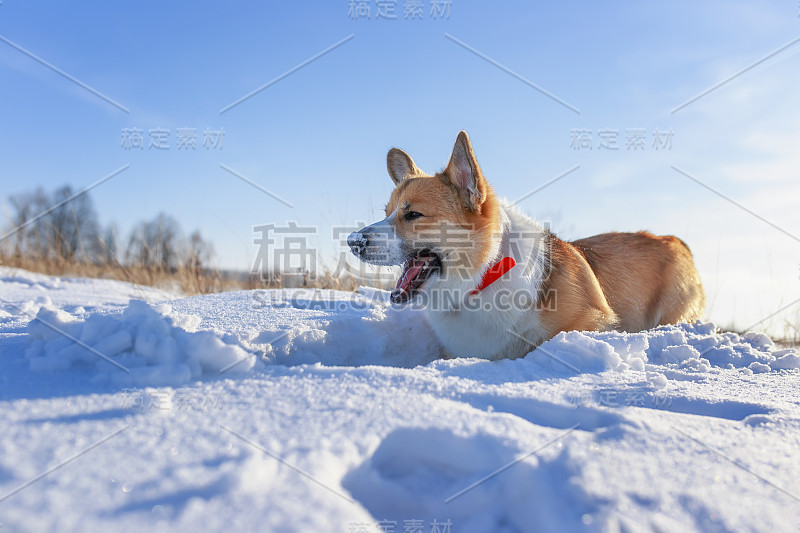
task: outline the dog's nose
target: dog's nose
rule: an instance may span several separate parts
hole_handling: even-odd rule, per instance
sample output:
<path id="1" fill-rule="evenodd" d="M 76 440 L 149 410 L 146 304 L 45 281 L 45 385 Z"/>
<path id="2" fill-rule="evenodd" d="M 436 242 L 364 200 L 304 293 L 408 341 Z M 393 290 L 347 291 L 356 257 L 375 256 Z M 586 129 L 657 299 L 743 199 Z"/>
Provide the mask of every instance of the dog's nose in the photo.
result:
<path id="1" fill-rule="evenodd" d="M 349 235 L 347 239 L 347 243 L 353 253 L 357 256 L 361 256 L 364 252 L 367 246 L 368 239 L 360 232 L 354 232 Z"/>

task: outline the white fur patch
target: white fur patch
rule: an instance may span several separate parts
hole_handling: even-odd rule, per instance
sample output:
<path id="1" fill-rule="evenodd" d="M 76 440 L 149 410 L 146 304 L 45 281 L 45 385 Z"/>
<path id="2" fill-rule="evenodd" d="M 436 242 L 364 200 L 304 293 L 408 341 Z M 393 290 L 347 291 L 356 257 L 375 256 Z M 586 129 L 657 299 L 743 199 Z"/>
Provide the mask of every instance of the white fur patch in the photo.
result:
<path id="1" fill-rule="evenodd" d="M 501 202 L 501 234 L 493 236 L 489 260 L 472 279 L 433 278 L 422 289 L 428 298 L 426 313 L 430 324 L 447 350 L 454 355 L 494 359 L 524 355 L 543 340 L 545 333 L 534 307 L 539 303 L 539 294 L 546 272 L 547 250 L 546 227 L 515 209 L 506 202 Z M 514 258 L 516 265 L 500 280 L 490 285 L 474 296 L 469 296 L 470 291 L 478 285 L 485 271 L 500 259 L 507 256 Z M 442 305 L 447 301 L 452 305 Z"/>

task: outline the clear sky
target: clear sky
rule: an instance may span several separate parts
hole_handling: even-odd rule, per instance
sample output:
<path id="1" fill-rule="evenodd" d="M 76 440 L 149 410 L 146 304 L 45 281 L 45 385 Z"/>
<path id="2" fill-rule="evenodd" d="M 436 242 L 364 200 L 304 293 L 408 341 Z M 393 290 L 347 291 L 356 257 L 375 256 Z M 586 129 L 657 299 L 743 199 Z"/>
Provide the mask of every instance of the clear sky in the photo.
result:
<path id="1" fill-rule="evenodd" d="M 386 151 L 394 145 L 407 150 L 422 169 L 432 172 L 445 166 L 458 130 L 468 130 L 484 173 L 500 194 L 515 201 L 577 166 L 575 170 L 519 203 L 527 213 L 547 221 L 566 240 L 612 230 L 647 230 L 678 235 L 692 247 L 709 296 L 708 317 L 721 324 L 747 327 L 800 298 L 800 41 L 758 62 L 800 36 L 800 7 L 797 2 L 662 2 L 658 3 L 421 1 L 229 2 L 52 2 L 1 0 L 0 11 L 0 202 L 5 211 L 7 195 L 42 186 L 50 190 L 67 182 L 79 190 L 127 164 L 128 168 L 90 191 L 103 224 L 115 221 L 122 231 L 165 210 L 189 230 L 197 228 L 215 244 L 218 266 L 248 270 L 256 259 L 253 226 L 290 223 L 318 228 L 315 245 L 333 264 L 341 247 L 331 239 L 331 228 L 377 220 L 392 188 L 384 167 Z M 800 303 L 760 324 L 779 335 L 788 323 L 800 328 Z M 125 129 L 141 130 L 144 149 L 126 147 Z M 233 107 L 227 107 L 287 72 L 286 76 Z M 236 177 L 221 165 L 247 178 L 292 207 Z M 195 129 L 196 148 L 178 149 L 178 138 L 190 140 Z M 84 87 L 35 60 L 30 53 L 64 72 Z M 159 141 L 158 130 L 166 132 L 165 149 L 148 146 Z M 682 108 L 678 107 L 722 82 L 726 82 Z M 311 63 L 295 68 L 337 44 Z"/>

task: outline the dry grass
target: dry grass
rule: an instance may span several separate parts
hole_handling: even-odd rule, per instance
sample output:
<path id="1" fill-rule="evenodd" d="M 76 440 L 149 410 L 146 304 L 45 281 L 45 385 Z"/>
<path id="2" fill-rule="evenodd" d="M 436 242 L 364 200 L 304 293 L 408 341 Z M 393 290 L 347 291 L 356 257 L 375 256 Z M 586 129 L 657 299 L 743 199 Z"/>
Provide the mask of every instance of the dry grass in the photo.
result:
<path id="1" fill-rule="evenodd" d="M 54 276 L 68 276 L 90 278 L 111 279 L 169 290 L 177 289 L 188 295 L 212 293 L 235 290 L 246 290 L 270 288 L 303 287 L 352 291 L 363 285 L 376 285 L 373 281 L 349 275 L 334 276 L 330 269 L 325 268 L 313 279 L 293 277 L 285 279 L 273 274 L 267 281 L 255 274 L 226 273 L 214 269 L 181 267 L 170 270 L 158 267 L 115 264 L 101 264 L 79 261 L 51 260 L 36 260 L 24 257 L 8 256 L 0 256 L 0 265 L 17 268 Z"/>
<path id="2" fill-rule="evenodd" d="M 796 324 L 800 323 L 800 319 L 796 319 L 794 324 L 787 318 L 783 324 L 783 335 L 768 335 L 779 348 L 795 348 L 800 347 L 800 331 Z M 764 331 L 764 328 L 754 328 L 751 330 L 747 330 L 731 325 L 718 327 L 720 332 L 730 332 L 735 333 L 741 336 L 751 331 Z"/>
<path id="3" fill-rule="evenodd" d="M 105 279 L 111 279 L 166 289 L 177 288 L 188 294 L 210 293 L 225 290 L 223 280 L 217 272 L 201 269 L 180 268 L 172 271 L 157 267 L 131 266 L 119 264 L 101 264 L 79 261 L 53 260 L 36 260 L 24 257 L 1 256 L 0 265 L 12 267 L 54 276 L 68 276 Z"/>

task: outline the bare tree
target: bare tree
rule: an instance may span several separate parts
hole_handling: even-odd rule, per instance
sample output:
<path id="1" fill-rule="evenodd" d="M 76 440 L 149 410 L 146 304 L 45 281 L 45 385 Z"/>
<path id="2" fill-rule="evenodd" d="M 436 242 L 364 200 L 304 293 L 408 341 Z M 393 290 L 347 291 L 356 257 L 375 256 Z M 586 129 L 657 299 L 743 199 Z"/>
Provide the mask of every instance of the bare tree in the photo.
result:
<path id="1" fill-rule="evenodd" d="M 128 247 L 126 251 L 126 263 L 133 265 L 139 265 L 149 267 L 155 267 L 168 271 L 174 270 L 180 265 L 179 248 L 181 231 L 178 222 L 170 216 L 160 212 L 153 220 L 139 223 L 134 227 L 129 238 Z"/>
<path id="2" fill-rule="evenodd" d="M 204 240 L 200 234 L 199 230 L 195 230 L 189 237 L 186 247 L 185 253 L 184 264 L 187 268 L 197 271 L 208 267 L 214 254 L 213 247 L 210 243 Z"/>
<path id="3" fill-rule="evenodd" d="M 97 218 L 91 199 L 86 193 L 70 198 L 74 194 L 71 186 L 63 186 L 49 196 L 41 187 L 30 193 L 21 193 L 8 198 L 12 211 L 11 218 L 14 243 L 13 252 L 16 257 L 24 256 L 33 259 L 74 261 L 79 253 L 82 260 L 93 260 L 99 233 Z"/>
<path id="4" fill-rule="evenodd" d="M 44 219 L 50 226 L 48 233 L 51 239 L 49 248 L 54 253 L 56 258 L 68 261 L 79 259 L 85 261 L 95 261 L 94 254 L 97 250 L 97 245 L 99 238 L 99 226 L 91 198 L 85 193 L 73 198 L 52 210 Z M 74 193 L 70 186 L 64 186 L 55 191 L 53 195 L 53 205 L 57 205 L 65 200 L 70 198 Z"/>
<path id="5" fill-rule="evenodd" d="M 119 260 L 119 252 L 117 236 L 118 232 L 116 224 L 112 223 L 104 230 L 102 238 L 99 239 L 97 256 L 102 264 L 110 265 L 117 264 Z"/>
<path id="6" fill-rule="evenodd" d="M 33 195 L 29 193 L 22 193 L 9 197 L 9 203 L 12 209 L 11 220 L 14 241 L 13 252 L 13 256 L 20 257 L 26 252 L 26 237 L 29 231 L 26 227 L 30 219 L 34 216 L 33 211 Z M 38 191 L 44 192 L 40 188 Z"/>
<path id="7" fill-rule="evenodd" d="M 39 216 L 45 213 L 51 204 L 50 198 L 40 186 L 30 197 L 31 213 L 32 216 L 28 219 L 27 224 L 21 231 L 26 232 L 26 247 L 23 253 L 31 258 L 38 259 L 47 259 L 50 254 L 49 244 L 51 240 L 49 234 L 49 224 L 45 216 Z"/>

